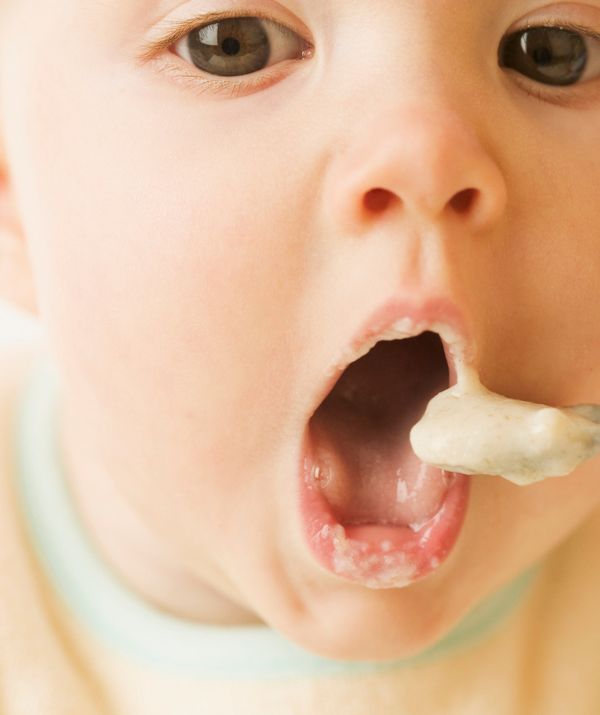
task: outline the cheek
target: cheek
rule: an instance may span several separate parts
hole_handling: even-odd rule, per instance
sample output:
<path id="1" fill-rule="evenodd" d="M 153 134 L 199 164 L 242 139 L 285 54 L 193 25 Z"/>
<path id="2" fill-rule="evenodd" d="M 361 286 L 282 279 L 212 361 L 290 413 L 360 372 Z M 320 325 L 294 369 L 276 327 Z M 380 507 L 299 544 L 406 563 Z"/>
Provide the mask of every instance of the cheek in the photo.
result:
<path id="1" fill-rule="evenodd" d="M 462 546 L 465 561 L 475 565 L 480 572 L 480 579 L 484 581 L 489 578 L 489 563 L 498 564 L 498 575 L 502 576 L 502 570 L 507 569 L 506 573 L 513 573 L 543 559 L 594 514 L 600 503 L 600 481 L 597 476 L 600 465 L 600 456 L 583 464 L 573 473 L 565 477 L 551 479 L 526 487 L 520 487 L 499 478 L 481 477 L 475 478 L 472 487 L 472 505 L 468 517 L 466 538 Z"/>
<path id="2" fill-rule="evenodd" d="M 465 279 L 481 333 L 478 337 L 483 383 L 495 391 L 517 398 L 560 405 L 600 401 L 600 322 L 596 317 L 598 302 L 598 277 L 600 273 L 600 211 L 595 188 L 600 180 L 600 167 L 589 147 L 600 146 L 600 129 L 587 128 L 569 143 L 563 138 L 573 133 L 565 128 L 547 127 L 538 135 L 523 136 L 517 129 L 512 132 L 513 140 L 523 150 L 511 153 L 510 163 L 503 169 L 511 178 L 510 199 L 503 225 L 496 235 L 471 246 L 471 260 L 480 263 Z M 527 156 L 526 164 L 521 163 L 521 156 Z"/>
<path id="3" fill-rule="evenodd" d="M 28 95 L 14 112 L 23 169 L 20 179 L 41 304 L 51 338 L 66 369 L 103 391 L 115 410 L 145 409 L 149 389 L 164 410 L 193 416 L 209 434 L 227 433 L 243 419 L 255 426 L 247 432 L 247 439 L 271 440 L 266 422 L 279 423 L 292 381 L 284 371 L 294 364 L 302 292 L 294 278 L 302 272 L 307 248 L 296 216 L 307 216 L 289 168 L 297 158 L 280 151 L 273 136 L 264 131 L 249 150 L 248 143 L 257 128 L 232 133 L 213 117 L 202 118 L 196 106 L 162 102 L 159 91 L 123 86 L 88 71 L 86 78 L 69 76 L 70 81 L 48 93 Z M 77 112 L 72 111 L 73 97 L 78 97 Z M 260 167 L 249 157 L 261 156 Z"/>
<path id="4" fill-rule="evenodd" d="M 528 538 L 537 539 L 541 542 L 549 544 L 548 548 L 559 543 L 596 510 L 600 501 L 600 482 L 598 475 L 600 464 L 600 456 L 586 462 L 568 476 L 560 478 L 550 479 L 526 489 L 521 502 L 521 514 L 531 525 Z"/>

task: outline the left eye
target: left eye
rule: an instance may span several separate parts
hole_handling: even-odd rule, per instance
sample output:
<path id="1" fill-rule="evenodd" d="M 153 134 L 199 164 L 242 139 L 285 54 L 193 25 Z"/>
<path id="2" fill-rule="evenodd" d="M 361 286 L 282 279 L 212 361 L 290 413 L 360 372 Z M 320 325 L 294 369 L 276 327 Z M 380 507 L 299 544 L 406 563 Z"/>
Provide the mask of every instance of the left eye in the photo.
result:
<path id="1" fill-rule="evenodd" d="M 302 59 L 308 45 L 299 35 L 290 29 L 273 21 L 255 17 L 238 17 L 224 19 L 195 29 L 180 39 L 175 46 L 183 58 L 204 72 L 220 76 L 239 76 L 257 72 L 270 65 L 289 59 Z"/>
<path id="2" fill-rule="evenodd" d="M 499 49 L 500 66 L 514 70 L 539 83 L 556 86 L 575 84 L 581 80 L 590 64 L 597 69 L 598 61 L 598 42 L 585 37 L 580 33 L 558 27 L 534 27 L 513 33 L 505 37 Z"/>

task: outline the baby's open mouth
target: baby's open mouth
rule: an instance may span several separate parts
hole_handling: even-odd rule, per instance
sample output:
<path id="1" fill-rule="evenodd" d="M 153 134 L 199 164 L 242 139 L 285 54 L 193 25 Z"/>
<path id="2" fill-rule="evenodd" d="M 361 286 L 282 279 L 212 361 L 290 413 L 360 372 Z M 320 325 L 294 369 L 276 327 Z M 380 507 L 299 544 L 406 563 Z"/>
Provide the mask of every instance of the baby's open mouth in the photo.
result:
<path id="1" fill-rule="evenodd" d="M 434 302 L 421 308 L 392 304 L 382 311 L 383 318 L 372 320 L 365 336 L 360 337 L 338 363 L 339 376 L 312 413 L 305 432 L 300 469 L 300 509 L 308 545 L 319 562 L 332 573 L 371 588 L 401 588 L 428 574 L 443 562 L 454 546 L 467 512 L 470 478 L 426 464 L 416 456 L 409 441 L 410 430 L 423 414 L 431 398 L 448 388 L 466 355 L 467 342 L 447 305 Z"/>
<path id="2" fill-rule="evenodd" d="M 417 336 L 398 340 L 384 340 L 379 342 L 364 356 L 347 366 L 335 385 L 316 410 L 309 423 L 309 428 L 314 458 L 312 476 L 329 505 L 337 521 L 345 527 L 372 524 L 409 526 L 415 530 L 437 512 L 449 482 L 444 472 L 427 467 L 415 456 L 409 441 L 410 429 L 422 415 L 430 399 L 449 386 L 449 372 L 442 342 L 437 333 L 426 331 Z"/>

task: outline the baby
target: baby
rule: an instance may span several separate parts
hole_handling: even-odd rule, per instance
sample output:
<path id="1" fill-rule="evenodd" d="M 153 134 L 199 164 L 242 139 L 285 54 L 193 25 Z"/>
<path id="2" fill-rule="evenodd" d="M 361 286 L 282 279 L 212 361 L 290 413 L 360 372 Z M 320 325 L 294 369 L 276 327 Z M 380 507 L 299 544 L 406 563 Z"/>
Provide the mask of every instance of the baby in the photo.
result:
<path id="1" fill-rule="evenodd" d="M 412 451 L 408 435 L 433 397 L 457 382 L 446 335 L 454 335 L 485 388 L 514 399 L 555 406 L 600 402 L 600 207 L 600 1 L 546 4 L 521 0 L 258 0 L 252 3 L 229 0 L 3 0 L 0 4 L 1 272 L 3 297 L 37 315 L 46 339 L 2 360 L 0 710 L 5 715 L 327 714 L 362 715 L 588 715 L 599 712 L 600 484 L 596 457 L 564 476 L 520 487 L 499 476 L 463 475 L 425 464 Z M 394 335 L 397 323 L 423 329 Z"/>

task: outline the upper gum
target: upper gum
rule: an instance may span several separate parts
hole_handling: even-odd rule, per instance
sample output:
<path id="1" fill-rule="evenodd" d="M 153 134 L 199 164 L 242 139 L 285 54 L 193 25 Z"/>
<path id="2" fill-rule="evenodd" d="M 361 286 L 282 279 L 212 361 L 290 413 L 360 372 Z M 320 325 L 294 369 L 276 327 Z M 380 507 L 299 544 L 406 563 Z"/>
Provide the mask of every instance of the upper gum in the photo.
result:
<path id="1" fill-rule="evenodd" d="M 377 334 L 372 336 L 360 346 L 353 350 L 348 350 L 342 363 L 338 363 L 338 371 L 343 371 L 348 365 L 364 356 L 380 341 L 415 337 L 426 331 L 435 332 L 441 338 L 442 342 L 447 349 L 447 360 L 451 362 L 457 378 L 460 382 L 463 374 L 466 378 L 468 346 L 463 337 L 448 323 L 437 321 L 414 321 L 408 316 L 395 321 L 391 326 Z"/>
<path id="2" fill-rule="evenodd" d="M 429 322 L 423 321 L 415 324 L 410 318 L 404 318 L 397 321 L 391 326 L 377 334 L 372 336 L 356 350 L 356 354 L 365 354 L 378 342 L 384 340 L 404 339 L 411 337 L 415 337 L 426 331 L 434 332 L 439 335 L 443 342 L 452 348 L 466 348 L 465 343 L 449 324 L 440 322 Z"/>

